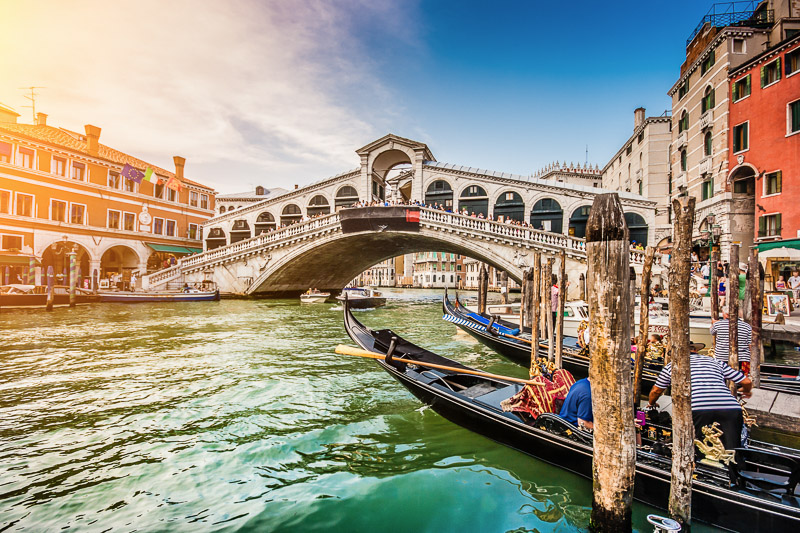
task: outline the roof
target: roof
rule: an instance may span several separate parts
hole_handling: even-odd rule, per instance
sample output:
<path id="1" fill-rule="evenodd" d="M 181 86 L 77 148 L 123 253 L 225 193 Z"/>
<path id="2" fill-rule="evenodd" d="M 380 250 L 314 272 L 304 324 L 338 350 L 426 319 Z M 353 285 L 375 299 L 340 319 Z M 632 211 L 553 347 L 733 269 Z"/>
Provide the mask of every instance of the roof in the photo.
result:
<path id="1" fill-rule="evenodd" d="M 281 188 L 272 188 L 270 189 L 264 188 L 265 193 L 260 195 L 256 194 L 255 190 L 251 190 L 243 192 L 218 195 L 216 195 L 216 200 L 232 200 L 236 199 L 249 200 L 262 200 L 286 193 L 289 190 Z"/>
<path id="2" fill-rule="evenodd" d="M 423 156 L 425 159 L 435 161 L 433 155 L 425 143 L 416 141 L 390 133 L 356 150 L 357 154 L 362 155 L 367 153 L 384 144 L 391 142 L 397 143 L 414 149 L 419 149 L 423 151 Z"/>
<path id="3" fill-rule="evenodd" d="M 0 103 L 0 112 L 4 112 L 18 117 L 21 115 L 11 108 Z"/>
<path id="4" fill-rule="evenodd" d="M 86 139 L 85 135 L 62 128 L 45 125 L 15 124 L 4 123 L 0 125 L 0 132 L 5 132 L 30 139 L 34 141 L 43 142 L 53 146 L 79 153 L 92 157 L 88 152 Z M 143 170 L 150 166 L 159 175 L 163 177 L 175 177 L 175 173 L 127 154 L 103 144 L 99 144 L 99 158 L 121 165 L 128 164 L 138 169 Z M 211 187 L 183 178 L 182 183 L 214 191 Z"/>

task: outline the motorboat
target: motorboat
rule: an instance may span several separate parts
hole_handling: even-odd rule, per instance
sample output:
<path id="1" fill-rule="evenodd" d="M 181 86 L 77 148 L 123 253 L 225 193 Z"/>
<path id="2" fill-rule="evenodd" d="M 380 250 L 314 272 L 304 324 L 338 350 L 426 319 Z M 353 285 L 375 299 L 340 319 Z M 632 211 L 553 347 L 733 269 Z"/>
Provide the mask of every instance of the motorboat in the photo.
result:
<path id="1" fill-rule="evenodd" d="M 43 308 L 47 307 L 48 287 L 43 285 L 10 284 L 0 286 L 0 308 L 9 309 Z M 65 307 L 70 305 L 70 286 L 54 285 L 53 290 L 53 307 Z M 90 291 L 82 288 L 75 287 L 75 305 L 81 305 L 96 302 L 100 299 Z"/>
<path id="2" fill-rule="evenodd" d="M 300 298 L 301 303 L 323 303 L 327 301 L 331 293 L 318 291 L 317 289 L 310 289 L 301 295 Z"/>
<path id="3" fill-rule="evenodd" d="M 380 307 L 386 305 L 386 298 L 382 296 L 381 292 L 369 287 L 346 287 L 343 291 L 337 298 L 341 303 L 348 299 L 351 308 L 358 309 L 366 309 Z"/>

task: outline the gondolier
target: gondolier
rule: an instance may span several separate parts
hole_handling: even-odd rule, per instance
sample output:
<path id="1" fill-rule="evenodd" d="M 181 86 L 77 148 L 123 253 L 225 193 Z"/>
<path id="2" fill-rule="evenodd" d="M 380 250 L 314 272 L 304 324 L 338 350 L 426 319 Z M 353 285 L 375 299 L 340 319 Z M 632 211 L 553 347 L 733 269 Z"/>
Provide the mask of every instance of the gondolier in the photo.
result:
<path id="1" fill-rule="evenodd" d="M 715 340 L 714 345 L 715 358 L 720 361 L 728 363 L 730 350 L 729 347 L 730 343 L 729 334 L 729 312 L 727 306 L 723 310 L 723 319 L 717 321 L 712 316 L 712 325 L 709 331 Z M 740 318 L 738 320 L 738 358 L 740 369 L 745 375 L 749 375 L 750 369 L 750 345 L 752 337 L 752 327 Z"/>
<path id="2" fill-rule="evenodd" d="M 726 378 L 742 386 L 741 395 L 749 398 L 752 385 L 750 379 L 741 372 L 733 369 L 728 364 L 705 355 L 698 354 L 697 350 L 702 349 L 705 345 L 692 343 L 690 359 L 691 375 L 691 398 L 692 416 L 696 435 L 702 435 L 702 427 L 718 422 L 723 432 L 721 440 L 726 449 L 740 448 L 743 418 L 741 405 L 731 394 L 725 383 Z M 671 383 L 672 364 L 668 363 L 658 377 L 649 395 L 649 407 L 655 407 L 658 399 Z"/>

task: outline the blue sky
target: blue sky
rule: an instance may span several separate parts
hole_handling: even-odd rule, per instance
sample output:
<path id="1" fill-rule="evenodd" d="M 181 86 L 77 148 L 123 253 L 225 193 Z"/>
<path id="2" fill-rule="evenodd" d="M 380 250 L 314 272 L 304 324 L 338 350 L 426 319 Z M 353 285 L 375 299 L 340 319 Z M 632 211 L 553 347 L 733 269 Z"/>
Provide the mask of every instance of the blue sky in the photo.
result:
<path id="1" fill-rule="evenodd" d="M 226 2 L 177 0 L 167 3 L 151 0 L 104 2 L 96 0 L 17 2 L 0 0 L 0 49 L 17 52 L 0 54 L 0 101 L 27 115 L 19 86 L 43 85 L 37 107 L 50 115 L 49 123 L 81 131 L 88 122 L 104 128 L 100 141 L 170 169 L 173 154 L 187 157 L 187 176 L 229 193 L 259 185 L 288 187 L 308 183 L 358 166 L 354 150 L 389 132 L 427 143 L 439 161 L 529 175 L 553 160 L 583 162 L 587 144 L 590 163 L 603 166 L 632 132 L 634 107 L 645 106 L 649 114 L 659 115 L 671 105 L 666 93 L 676 79 L 684 56 L 685 40 L 712 3 L 703 1 L 599 2 L 478 1 L 298 0 L 275 1 L 233 0 Z M 131 36 L 124 28 L 138 28 Z"/>

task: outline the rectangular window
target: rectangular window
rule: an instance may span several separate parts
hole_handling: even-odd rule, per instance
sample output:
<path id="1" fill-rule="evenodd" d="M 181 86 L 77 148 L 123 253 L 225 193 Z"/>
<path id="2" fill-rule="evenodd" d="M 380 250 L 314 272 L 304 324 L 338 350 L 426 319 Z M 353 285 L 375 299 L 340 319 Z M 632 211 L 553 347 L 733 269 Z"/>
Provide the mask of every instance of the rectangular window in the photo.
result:
<path id="1" fill-rule="evenodd" d="M 123 179 L 124 187 L 123 187 L 125 191 L 135 193 L 136 191 L 136 182 L 133 181 L 128 179 Z"/>
<path id="2" fill-rule="evenodd" d="M 199 238 L 199 228 L 198 224 L 196 224 L 190 223 L 188 227 L 188 235 L 187 235 L 189 239 L 193 239 L 195 240 Z"/>
<path id="3" fill-rule="evenodd" d="M 171 201 L 172 202 L 177 202 L 177 191 L 174 190 L 168 187 L 166 191 L 167 195 L 167 200 Z"/>
<path id="4" fill-rule="evenodd" d="M 749 145 L 748 140 L 749 140 L 748 131 L 748 124 L 746 121 L 745 123 L 738 125 L 733 128 L 733 152 L 735 153 L 747 150 Z"/>
<path id="5" fill-rule="evenodd" d="M 114 171 L 108 170 L 108 187 L 115 189 L 119 189 L 121 184 L 121 178 L 119 173 Z"/>
<path id="6" fill-rule="evenodd" d="M 21 236 L 11 235 L 2 235 L 2 240 L 0 246 L 0 248 L 7 250 L 21 250 L 23 243 Z"/>
<path id="7" fill-rule="evenodd" d="M 163 181 L 160 183 L 155 185 L 154 188 L 154 197 L 161 199 L 165 198 L 164 197 L 165 183 L 164 185 Z"/>
<path id="8" fill-rule="evenodd" d="M 742 54 L 746 53 L 746 49 L 745 40 L 740 38 L 734 38 L 732 45 L 732 50 L 734 54 Z"/>
<path id="9" fill-rule="evenodd" d="M 702 183 L 702 200 L 707 200 L 713 196 L 713 178 Z"/>
<path id="10" fill-rule="evenodd" d="M 800 70 L 800 48 L 786 54 L 784 58 L 785 62 L 785 73 L 787 77 Z"/>
<path id="11" fill-rule="evenodd" d="M 198 205 L 198 193 L 195 191 L 190 191 L 189 196 L 189 205 L 195 207 L 199 206 Z"/>
<path id="12" fill-rule="evenodd" d="M 643 132 L 640 132 L 637 138 L 637 144 L 641 144 L 643 142 L 644 134 Z"/>
<path id="13" fill-rule="evenodd" d="M 736 81 L 733 86 L 732 93 L 732 97 L 734 102 L 738 101 L 745 97 L 749 96 L 751 93 L 751 77 L 748 73 L 748 75 Z"/>
<path id="14" fill-rule="evenodd" d="M 0 213 L 11 214 L 11 192 L 4 190 L 0 190 Z"/>
<path id="15" fill-rule="evenodd" d="M 160 218 L 154 218 L 153 221 L 153 233 L 155 234 L 159 234 L 159 235 L 163 234 L 164 223 L 164 219 Z"/>
<path id="16" fill-rule="evenodd" d="M 53 157 L 52 161 L 51 172 L 57 175 L 64 177 L 66 176 L 66 172 L 67 162 L 65 158 L 57 157 Z"/>
<path id="17" fill-rule="evenodd" d="M 793 102 L 788 104 L 787 109 L 788 134 L 800 132 L 800 100 Z"/>
<path id="18" fill-rule="evenodd" d="M 123 229 L 126 231 L 135 231 L 135 224 L 136 216 L 134 213 L 126 212 L 123 215 Z"/>
<path id="19" fill-rule="evenodd" d="M 121 212 L 114 210 L 107 210 L 107 227 L 110 229 L 120 229 L 121 225 Z"/>
<path id="20" fill-rule="evenodd" d="M 28 168 L 33 168 L 34 164 L 34 158 L 35 154 L 34 150 L 29 149 L 20 147 L 17 152 L 16 165 Z"/>
<path id="21" fill-rule="evenodd" d="M 781 235 L 781 213 L 766 215 L 759 217 L 759 237 L 773 237 Z"/>
<path id="22" fill-rule="evenodd" d="M 12 151 L 12 144 L 4 142 L 0 142 L 0 163 L 8 163 L 11 161 Z"/>
<path id="23" fill-rule="evenodd" d="M 626 155 L 630 155 L 632 151 L 632 145 L 628 145 L 626 149 Z"/>
<path id="24" fill-rule="evenodd" d="M 16 209 L 15 214 L 19 216 L 33 217 L 33 209 L 34 197 L 35 196 L 21 193 L 16 193 Z"/>
<path id="25" fill-rule="evenodd" d="M 209 207 L 209 196 L 205 194 L 201 194 L 201 203 L 200 207 L 203 209 L 208 209 Z"/>
<path id="26" fill-rule="evenodd" d="M 713 49 L 708 56 L 704 60 L 701 65 L 701 76 L 705 74 L 715 63 L 715 52 Z"/>
<path id="27" fill-rule="evenodd" d="M 763 88 L 780 80 L 781 75 L 780 64 L 780 58 L 778 58 L 774 61 L 761 67 L 760 71 L 761 87 Z"/>
<path id="28" fill-rule="evenodd" d="M 85 164 L 73 161 L 72 165 L 71 178 L 74 179 L 83 181 L 85 174 Z"/>
<path id="29" fill-rule="evenodd" d="M 70 222 L 73 224 L 86 224 L 85 219 L 86 210 L 86 206 L 81 204 L 74 204 L 74 203 L 70 205 Z"/>
<path id="30" fill-rule="evenodd" d="M 55 221 L 62 222 L 66 222 L 67 210 L 67 202 L 56 200 L 51 199 L 50 208 L 50 219 Z"/>
<path id="31" fill-rule="evenodd" d="M 176 225 L 177 225 L 175 220 L 166 220 L 166 231 L 165 235 L 170 236 L 175 236 L 176 232 Z"/>
<path id="32" fill-rule="evenodd" d="M 774 172 L 765 174 L 764 191 L 764 195 L 772 195 L 781 193 L 782 189 L 782 171 L 778 171 Z"/>

